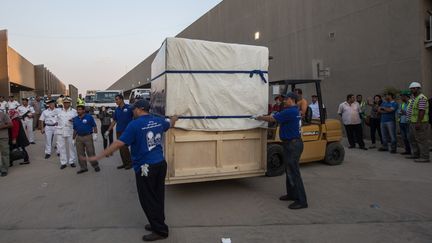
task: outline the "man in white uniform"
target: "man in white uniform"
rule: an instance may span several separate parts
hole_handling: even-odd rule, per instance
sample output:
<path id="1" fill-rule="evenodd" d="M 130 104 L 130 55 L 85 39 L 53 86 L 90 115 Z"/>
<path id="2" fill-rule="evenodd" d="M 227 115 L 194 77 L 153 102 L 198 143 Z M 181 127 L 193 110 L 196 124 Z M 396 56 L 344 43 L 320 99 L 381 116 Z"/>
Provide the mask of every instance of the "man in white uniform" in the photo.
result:
<path id="1" fill-rule="evenodd" d="M 77 114 L 76 110 L 71 107 L 71 101 L 72 101 L 69 97 L 65 97 L 63 101 L 63 108 L 60 109 L 58 116 L 58 124 L 56 127 L 57 144 L 60 155 L 60 159 L 61 165 L 60 169 L 64 169 L 69 162 L 71 167 L 76 167 L 75 162 L 77 160 L 75 147 L 73 141 L 73 125 L 72 120 Z"/>
<path id="2" fill-rule="evenodd" d="M 40 120 L 39 125 L 39 130 L 40 128 L 42 134 L 45 134 L 46 143 L 45 146 L 45 159 L 47 159 L 51 157 L 52 144 L 56 127 L 54 127 L 58 125 L 58 115 L 60 111 L 60 109 L 55 108 L 55 105 L 56 101 L 54 100 L 50 100 L 46 102 L 49 106 L 48 109 L 44 110 L 41 115 L 39 119 Z"/>
<path id="3" fill-rule="evenodd" d="M 13 95 L 8 97 L 10 98 L 9 99 L 7 103 L 7 108 L 8 110 L 15 109 L 20 106 L 19 102 L 18 102 L 15 100 Z"/>
<path id="4" fill-rule="evenodd" d="M 17 110 L 20 116 L 23 123 L 24 129 L 26 133 L 28 139 L 31 144 L 35 144 L 34 140 L 33 123 L 33 117 L 35 112 L 33 107 L 28 104 L 28 99 L 26 98 L 22 98 L 22 105 L 17 108 Z"/>

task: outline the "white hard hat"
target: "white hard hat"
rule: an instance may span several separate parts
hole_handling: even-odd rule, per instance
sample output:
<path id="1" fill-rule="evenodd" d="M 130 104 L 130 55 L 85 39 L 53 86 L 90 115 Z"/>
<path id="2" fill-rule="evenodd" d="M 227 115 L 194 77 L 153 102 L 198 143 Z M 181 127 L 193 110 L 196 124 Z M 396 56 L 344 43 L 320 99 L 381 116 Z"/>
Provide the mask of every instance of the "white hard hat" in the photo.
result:
<path id="1" fill-rule="evenodd" d="M 421 88 L 421 84 L 417 82 L 412 82 L 409 86 L 410 90 L 412 88 Z"/>

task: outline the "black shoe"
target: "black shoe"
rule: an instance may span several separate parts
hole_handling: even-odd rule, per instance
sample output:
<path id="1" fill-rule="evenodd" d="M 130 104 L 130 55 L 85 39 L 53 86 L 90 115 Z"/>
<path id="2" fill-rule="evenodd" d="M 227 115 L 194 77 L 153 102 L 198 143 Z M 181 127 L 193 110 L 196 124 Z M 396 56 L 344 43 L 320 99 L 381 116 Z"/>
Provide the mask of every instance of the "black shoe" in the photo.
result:
<path id="1" fill-rule="evenodd" d="M 9 167 L 13 167 L 13 162 L 10 162 L 9 165 Z"/>
<path id="2" fill-rule="evenodd" d="M 45 154 L 45 159 L 49 159 L 51 155 L 49 154 Z"/>
<path id="3" fill-rule="evenodd" d="M 30 162 L 28 161 L 23 161 L 25 162 L 21 162 L 18 164 L 23 165 L 30 164 Z"/>
<path id="4" fill-rule="evenodd" d="M 355 146 L 350 146 L 347 148 L 351 149 L 355 148 Z"/>
<path id="5" fill-rule="evenodd" d="M 72 167 L 75 168 L 77 166 L 73 163 L 69 165 Z"/>
<path id="6" fill-rule="evenodd" d="M 126 167 L 123 165 L 119 165 L 121 166 L 117 166 L 117 169 L 124 169 Z"/>
<path id="7" fill-rule="evenodd" d="M 279 200 L 284 201 L 293 201 L 297 200 L 295 199 L 294 198 L 287 195 L 282 195 L 284 196 L 280 196 L 279 199 Z"/>
<path id="8" fill-rule="evenodd" d="M 391 150 L 390 153 L 392 154 L 396 154 L 398 152 L 395 150 Z"/>
<path id="9" fill-rule="evenodd" d="M 30 144 L 37 144 L 34 142 L 30 142 Z"/>
<path id="10" fill-rule="evenodd" d="M 81 174 L 86 172 L 89 170 L 87 169 L 79 169 L 81 170 L 77 171 L 77 174 Z"/>
<path id="11" fill-rule="evenodd" d="M 145 230 L 150 231 L 152 231 L 152 228 L 150 224 L 146 224 L 145 226 Z"/>
<path id="12" fill-rule="evenodd" d="M 142 238 L 143 241 L 155 241 L 163 239 L 165 239 L 169 236 L 163 236 L 153 232 L 153 233 L 146 235 L 145 234 Z"/>
<path id="13" fill-rule="evenodd" d="M 64 165 L 61 165 L 60 169 L 62 170 L 66 168 L 68 166 Z"/>
<path id="14" fill-rule="evenodd" d="M 365 147 L 360 147 L 361 150 L 369 150 Z"/>
<path id="15" fill-rule="evenodd" d="M 94 168 L 95 172 L 99 172 L 101 170 L 99 166 Z"/>
<path id="16" fill-rule="evenodd" d="M 387 149 L 382 147 L 377 150 L 381 152 L 388 151 L 388 149 Z"/>
<path id="17" fill-rule="evenodd" d="M 0 176 L 3 177 L 7 176 L 9 174 L 6 172 L 1 172 Z"/>
<path id="18" fill-rule="evenodd" d="M 133 167 L 130 165 L 126 166 L 125 165 L 124 169 L 127 170 L 131 169 Z"/>
<path id="19" fill-rule="evenodd" d="M 407 156 L 404 158 L 409 159 L 418 159 L 421 157 L 419 156 Z"/>
<path id="20" fill-rule="evenodd" d="M 306 208 L 309 206 L 306 204 L 302 204 L 298 202 L 295 202 L 291 204 L 287 207 L 290 209 L 299 209 Z"/>
<path id="21" fill-rule="evenodd" d="M 60 157 L 60 153 L 57 153 L 57 156 Z"/>
<path id="22" fill-rule="evenodd" d="M 410 152 L 409 152 L 406 151 L 399 154 L 403 155 L 411 155 L 411 152 Z"/>

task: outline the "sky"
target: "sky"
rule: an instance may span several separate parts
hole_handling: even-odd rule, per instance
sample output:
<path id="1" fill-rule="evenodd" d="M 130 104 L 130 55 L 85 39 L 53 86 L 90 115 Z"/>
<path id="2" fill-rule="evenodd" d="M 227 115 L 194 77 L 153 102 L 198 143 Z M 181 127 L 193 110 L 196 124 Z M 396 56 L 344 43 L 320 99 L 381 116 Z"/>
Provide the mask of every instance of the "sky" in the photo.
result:
<path id="1" fill-rule="evenodd" d="M 158 49 L 165 38 L 174 36 L 190 25 L 201 16 L 218 4 L 222 0 L 161 0 L 157 1 L 143 0 L 75 0 L 71 1 L 61 0 L 1 0 L 0 29 L 8 29 L 9 46 L 16 50 L 34 65 L 43 64 L 62 81 L 67 85 L 72 84 L 77 87 L 83 94 L 86 90 L 95 89 L 105 89 Z"/>

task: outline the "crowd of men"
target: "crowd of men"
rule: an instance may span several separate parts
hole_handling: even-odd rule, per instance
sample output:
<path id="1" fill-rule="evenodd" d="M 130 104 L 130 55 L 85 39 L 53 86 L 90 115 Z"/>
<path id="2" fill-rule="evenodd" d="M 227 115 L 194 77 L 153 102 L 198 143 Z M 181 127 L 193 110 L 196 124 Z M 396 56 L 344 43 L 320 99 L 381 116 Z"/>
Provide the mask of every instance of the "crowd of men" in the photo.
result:
<path id="1" fill-rule="evenodd" d="M 381 145 L 377 150 L 383 152 L 388 151 L 394 154 L 398 152 L 398 139 L 397 132 L 399 129 L 404 147 L 404 151 L 400 153 L 408 159 L 412 159 L 416 162 L 421 163 L 430 162 L 429 150 L 429 131 L 431 123 L 430 114 L 432 99 L 428 99 L 421 91 L 421 84 L 417 82 L 413 82 L 408 86 L 409 90 L 400 90 L 398 98 L 394 92 L 390 91 L 385 92 L 384 99 L 378 94 L 364 101 L 362 95 L 355 96 L 352 94 L 347 95 L 347 100 L 340 105 L 338 111 L 345 129 L 349 144 L 349 148 L 355 148 L 357 143 L 360 149 L 367 150 L 363 137 L 364 126 L 369 126 L 371 142 L 369 149 L 376 149 L 376 133 L 379 136 Z M 371 111 L 367 114 L 368 106 Z"/>
<path id="2" fill-rule="evenodd" d="M 175 116 L 167 120 L 149 114 L 150 105 L 147 100 L 137 100 L 134 105 L 125 104 L 123 96 L 119 94 L 114 98 L 118 108 L 113 112 L 103 106 L 97 117 L 101 120 L 101 133 L 103 137 L 105 150 L 96 156 L 94 144 L 98 137 L 98 130 L 95 119 L 86 110 L 81 95 L 77 100 L 77 109 L 72 108 L 72 98 L 61 96 L 55 100 L 48 97 L 44 103 L 39 96 L 30 104 L 28 98 L 23 98 L 21 103 L 17 102 L 12 95 L 7 102 L 0 96 L 0 150 L 1 156 L 0 171 L 2 177 L 8 175 L 8 167 L 13 166 L 14 160 L 24 160 L 19 164 L 30 164 L 29 156 L 25 148 L 31 144 L 35 144 L 34 135 L 34 129 L 38 128 L 45 138 L 45 159 L 51 158 L 53 150 L 57 150 L 61 171 L 68 167 L 75 168 L 78 161 L 79 167 L 76 173 L 81 174 L 89 171 L 87 161 L 92 166 L 95 172 L 100 172 L 101 168 L 98 161 L 113 154 L 116 150 L 120 150 L 122 162 L 117 168 L 128 170 L 133 168 L 135 172 L 140 203 L 150 224 L 144 228 L 152 233 L 143 236 L 143 241 L 154 241 L 168 237 L 168 227 L 165 223 L 164 204 L 164 186 L 167 167 L 163 152 L 161 138 L 164 132 L 174 125 L 177 119 Z M 113 132 L 115 126 L 117 140 L 113 141 Z"/>

